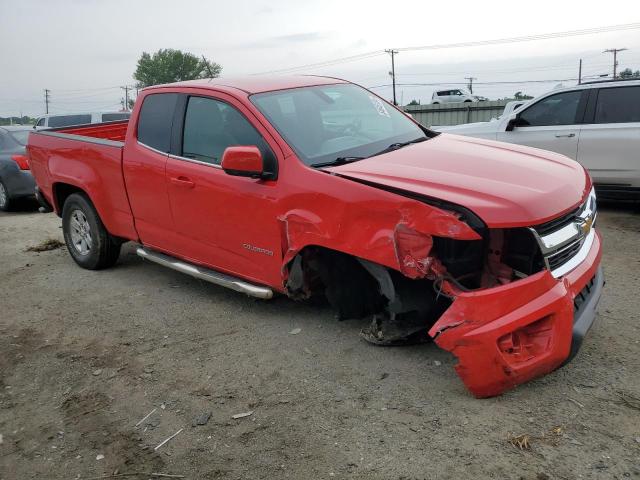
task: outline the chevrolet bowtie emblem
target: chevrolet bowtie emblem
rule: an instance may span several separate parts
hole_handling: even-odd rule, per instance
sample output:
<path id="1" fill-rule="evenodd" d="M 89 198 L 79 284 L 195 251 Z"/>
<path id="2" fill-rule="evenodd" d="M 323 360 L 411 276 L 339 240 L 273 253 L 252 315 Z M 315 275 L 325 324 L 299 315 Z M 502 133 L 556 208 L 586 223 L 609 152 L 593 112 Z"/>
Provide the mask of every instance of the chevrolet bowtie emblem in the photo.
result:
<path id="1" fill-rule="evenodd" d="M 585 236 L 588 235 L 592 228 L 593 222 L 593 216 L 590 216 L 582 220 L 578 225 L 582 232 Z"/>

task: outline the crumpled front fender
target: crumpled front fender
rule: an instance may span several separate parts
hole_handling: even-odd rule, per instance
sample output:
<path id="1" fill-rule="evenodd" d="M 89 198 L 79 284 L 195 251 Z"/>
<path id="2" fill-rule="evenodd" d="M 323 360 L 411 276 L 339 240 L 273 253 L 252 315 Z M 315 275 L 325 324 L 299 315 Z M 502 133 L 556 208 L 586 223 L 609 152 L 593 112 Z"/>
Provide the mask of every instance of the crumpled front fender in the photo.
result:
<path id="1" fill-rule="evenodd" d="M 438 236 L 464 240 L 479 240 L 481 236 L 453 213 L 410 199 L 355 184 L 359 189 L 368 189 L 376 193 L 376 199 L 361 203 L 324 202 L 317 198 L 315 204 L 316 209 L 294 208 L 277 217 L 281 227 L 283 266 L 283 277 L 286 282 L 287 266 L 302 249 L 308 246 L 319 246 L 344 253 L 398 270 L 410 278 L 421 278 L 427 276 L 431 269 L 439 267 L 437 261 L 430 255 L 434 236 Z"/>

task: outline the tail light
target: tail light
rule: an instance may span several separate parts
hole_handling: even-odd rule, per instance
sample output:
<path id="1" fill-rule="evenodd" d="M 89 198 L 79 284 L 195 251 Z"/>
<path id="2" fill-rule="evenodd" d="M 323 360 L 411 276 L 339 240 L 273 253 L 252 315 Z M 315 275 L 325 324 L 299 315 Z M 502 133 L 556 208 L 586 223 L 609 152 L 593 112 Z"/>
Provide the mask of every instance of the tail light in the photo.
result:
<path id="1" fill-rule="evenodd" d="M 12 160 L 14 160 L 18 165 L 21 170 L 30 170 L 29 162 L 28 157 L 24 155 L 17 154 L 11 156 Z"/>

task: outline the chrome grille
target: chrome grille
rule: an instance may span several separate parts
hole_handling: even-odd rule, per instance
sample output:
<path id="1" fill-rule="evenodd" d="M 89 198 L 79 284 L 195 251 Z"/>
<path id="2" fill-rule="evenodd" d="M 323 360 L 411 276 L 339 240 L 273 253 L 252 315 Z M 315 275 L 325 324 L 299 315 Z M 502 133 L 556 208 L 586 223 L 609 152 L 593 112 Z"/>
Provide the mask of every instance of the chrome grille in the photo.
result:
<path id="1" fill-rule="evenodd" d="M 540 236 L 544 236 L 557 230 L 561 228 L 574 221 L 576 217 L 579 213 L 582 207 L 582 206 L 562 216 L 540 225 L 534 227 L 537 232 Z"/>
<path id="2" fill-rule="evenodd" d="M 591 246 L 595 234 L 593 230 L 597 213 L 595 191 L 592 189 L 585 202 L 576 210 L 543 224 L 530 228 L 540 247 L 544 260 L 545 265 L 556 278 L 565 274 L 583 261 Z"/>
<path id="3" fill-rule="evenodd" d="M 577 254 L 584 242 L 580 240 L 573 243 L 559 251 L 550 255 L 547 257 L 548 265 L 551 270 L 555 270 L 566 262 L 576 254 Z"/>

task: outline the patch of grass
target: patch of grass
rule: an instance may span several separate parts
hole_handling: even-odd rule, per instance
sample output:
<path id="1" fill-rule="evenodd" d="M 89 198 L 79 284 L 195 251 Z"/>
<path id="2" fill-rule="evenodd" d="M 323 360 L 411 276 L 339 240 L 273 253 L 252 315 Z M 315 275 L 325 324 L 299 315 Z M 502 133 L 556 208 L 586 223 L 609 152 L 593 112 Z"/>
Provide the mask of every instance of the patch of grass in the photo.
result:
<path id="1" fill-rule="evenodd" d="M 521 450 L 531 450 L 531 436 L 526 434 L 521 434 L 523 435 L 511 436 L 509 438 L 509 443 L 515 447 Z"/>
<path id="2" fill-rule="evenodd" d="M 64 243 L 56 239 L 50 238 L 37 245 L 29 247 L 25 250 L 28 252 L 41 252 L 55 250 L 60 248 L 64 246 Z"/>

